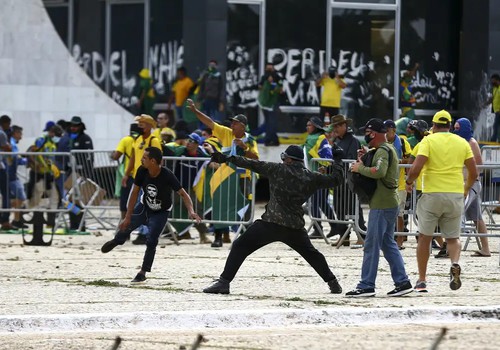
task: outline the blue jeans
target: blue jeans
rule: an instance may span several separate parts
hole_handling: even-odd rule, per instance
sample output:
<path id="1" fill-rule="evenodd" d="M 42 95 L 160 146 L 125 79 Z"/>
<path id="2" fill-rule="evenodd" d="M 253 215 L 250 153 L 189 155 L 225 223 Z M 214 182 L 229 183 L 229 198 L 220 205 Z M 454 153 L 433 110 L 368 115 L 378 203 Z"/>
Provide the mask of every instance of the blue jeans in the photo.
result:
<path id="1" fill-rule="evenodd" d="M 177 120 L 182 120 L 183 118 L 183 110 L 184 106 L 183 105 L 181 106 L 175 106 L 175 109 Z"/>
<path id="2" fill-rule="evenodd" d="M 274 106 L 272 111 L 266 110 L 263 109 L 263 112 L 265 120 L 265 133 L 266 133 L 264 141 L 267 143 L 275 144 L 275 145 L 279 144 L 279 139 L 277 135 L 277 125 L 278 111 L 278 107 Z"/>
<path id="3" fill-rule="evenodd" d="M 147 211 L 142 203 L 138 202 L 134 208 L 134 212 L 133 212 L 130 225 L 125 230 L 121 230 L 115 235 L 114 240 L 118 245 L 123 245 L 130 236 L 131 232 L 141 225 L 146 224 L 149 230 L 146 236 L 146 249 L 143 260 L 142 269 L 143 271 L 150 272 L 154 259 L 159 237 L 165 226 L 169 215 L 169 211 L 163 211 L 155 212 Z"/>
<path id="4" fill-rule="evenodd" d="M 364 244 L 364 251 L 361 276 L 361 280 L 356 287 L 360 289 L 375 288 L 375 282 L 378 270 L 380 251 L 381 249 L 390 267 L 392 279 L 397 287 L 405 282 L 409 281 L 408 277 L 405 271 L 404 262 L 394 237 L 395 224 L 398 213 L 398 207 L 386 209 L 370 209 L 365 243 Z"/>
<path id="5" fill-rule="evenodd" d="M 490 140 L 490 141 L 495 142 L 497 142 L 498 134 L 498 130 L 500 126 L 500 112 L 499 112 L 495 113 L 493 128 L 493 134 Z"/>
<path id="6" fill-rule="evenodd" d="M 214 99 L 208 99 L 208 98 L 204 100 L 202 104 L 202 108 L 203 112 L 213 120 L 215 121 L 219 121 L 219 116 L 217 112 L 218 112 L 219 103 L 218 100 Z"/>
<path id="7" fill-rule="evenodd" d="M 8 174 L 6 169 L 0 169 L 0 193 L 2 197 L 2 208 L 5 209 L 9 209 L 10 207 L 9 188 L 9 184 L 10 182 L 8 178 Z M 10 212 L 7 211 L 5 212 L 0 213 L 0 223 L 2 224 L 7 223 L 9 222 Z"/>

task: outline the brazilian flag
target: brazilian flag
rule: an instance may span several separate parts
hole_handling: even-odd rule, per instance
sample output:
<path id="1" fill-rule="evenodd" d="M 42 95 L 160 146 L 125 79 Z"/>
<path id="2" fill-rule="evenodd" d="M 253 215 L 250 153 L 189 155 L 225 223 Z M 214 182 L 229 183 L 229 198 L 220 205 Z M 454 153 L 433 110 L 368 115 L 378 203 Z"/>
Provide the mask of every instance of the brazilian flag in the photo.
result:
<path id="1" fill-rule="evenodd" d="M 244 196 L 240 188 L 240 173 L 234 164 L 222 164 L 212 176 L 210 180 L 210 191 L 212 199 L 212 219 L 219 221 L 241 221 L 244 217 L 246 212 L 250 206 L 250 202 Z M 214 228 L 223 228 L 228 226 L 228 224 L 215 224 Z"/>

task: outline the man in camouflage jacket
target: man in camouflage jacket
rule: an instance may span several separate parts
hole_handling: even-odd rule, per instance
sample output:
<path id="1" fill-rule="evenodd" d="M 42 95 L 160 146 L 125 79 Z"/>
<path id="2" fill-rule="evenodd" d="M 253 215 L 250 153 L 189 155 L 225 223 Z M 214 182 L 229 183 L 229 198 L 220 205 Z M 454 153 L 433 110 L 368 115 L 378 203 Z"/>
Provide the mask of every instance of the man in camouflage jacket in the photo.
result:
<path id="1" fill-rule="evenodd" d="M 303 256 L 329 286 L 331 292 L 337 294 L 341 293 L 342 289 L 335 276 L 329 268 L 325 258 L 311 243 L 304 226 L 303 212 L 302 205 L 313 193 L 322 188 L 329 188 L 339 186 L 344 183 L 343 167 L 338 163 L 339 159 L 328 169 L 328 174 L 308 171 L 304 166 L 304 154 L 300 147 L 293 145 L 287 148 L 281 155 L 283 163 L 277 163 L 260 161 L 237 156 L 228 157 L 220 153 L 214 153 L 211 160 L 218 163 L 230 162 L 239 167 L 245 168 L 263 175 L 269 179 L 270 193 L 270 199 L 265 212 L 260 220 L 256 220 L 234 243 L 226 262 L 224 270 L 217 281 L 202 291 L 206 293 L 223 294 L 229 294 L 229 285 L 247 256 L 266 245 L 278 241 L 283 242 Z"/>

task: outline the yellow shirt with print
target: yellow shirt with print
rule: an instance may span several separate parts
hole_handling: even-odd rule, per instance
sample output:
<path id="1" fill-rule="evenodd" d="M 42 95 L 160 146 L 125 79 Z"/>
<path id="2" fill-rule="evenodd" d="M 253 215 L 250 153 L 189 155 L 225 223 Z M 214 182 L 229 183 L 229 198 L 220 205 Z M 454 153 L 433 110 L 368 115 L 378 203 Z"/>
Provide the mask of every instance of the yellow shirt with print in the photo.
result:
<path id="1" fill-rule="evenodd" d="M 493 112 L 496 113 L 500 113 L 500 87 L 493 87 L 492 96 L 493 94 L 493 102 L 492 100 L 493 108 Z"/>
<path id="2" fill-rule="evenodd" d="M 135 179 L 135 177 L 137 170 L 141 165 L 141 160 L 144 154 L 145 149 L 149 147 L 156 147 L 162 151 L 162 146 L 161 148 L 160 140 L 155 136 L 151 134 L 148 138 L 144 139 L 142 135 L 141 135 L 135 140 L 133 148 L 134 148 L 134 169 L 132 175 Z"/>
<path id="3" fill-rule="evenodd" d="M 399 174 L 398 186 L 398 190 L 401 191 L 406 189 L 406 169 L 409 169 L 404 167 L 400 167 Z M 412 152 L 411 146 L 405 137 L 400 137 L 400 139 L 402 144 L 403 158 L 408 158 L 411 156 Z"/>
<path id="4" fill-rule="evenodd" d="M 167 131 L 172 133 L 174 139 L 176 138 L 176 134 L 174 130 L 168 127 L 164 127 L 166 128 L 156 128 L 152 133 L 152 135 L 159 139 L 160 141 L 162 140 L 161 133 L 163 131 Z"/>
<path id="5" fill-rule="evenodd" d="M 222 153 L 228 154 L 235 138 L 231 129 L 227 127 L 221 125 L 217 123 L 214 123 L 213 135 L 219 139 L 222 146 Z M 257 147 L 257 143 L 254 139 L 251 143 L 247 143 L 248 147 L 249 147 L 251 152 L 255 154 L 259 157 L 258 149 Z M 251 171 L 247 169 L 245 173 L 242 177 L 250 177 Z"/>
<path id="6" fill-rule="evenodd" d="M 175 94 L 175 103 L 177 107 L 182 107 L 186 99 L 188 98 L 190 89 L 194 86 L 194 82 L 189 77 L 185 77 L 185 78 L 176 81 L 173 86 L 172 90 Z"/>
<path id="7" fill-rule="evenodd" d="M 339 108 L 341 101 L 341 93 L 342 89 L 339 85 L 335 79 L 331 79 L 330 77 L 326 77 L 321 80 L 319 85 L 323 87 L 323 91 L 321 99 L 321 106 Z"/>
<path id="8" fill-rule="evenodd" d="M 417 155 L 422 155 L 428 158 L 422 170 L 422 189 L 423 193 L 432 193 L 436 192 L 443 193 L 463 193 L 464 189 L 464 182 L 463 169 L 465 160 L 473 158 L 473 154 L 469 143 L 464 139 L 457 135 L 447 132 L 439 132 L 427 136 L 420 142 Z"/>
<path id="9" fill-rule="evenodd" d="M 121 139 L 115 150 L 118 152 L 122 153 L 122 154 L 124 158 L 124 166 L 126 170 L 128 167 L 134 144 L 135 140 L 132 136 L 128 135 Z"/>

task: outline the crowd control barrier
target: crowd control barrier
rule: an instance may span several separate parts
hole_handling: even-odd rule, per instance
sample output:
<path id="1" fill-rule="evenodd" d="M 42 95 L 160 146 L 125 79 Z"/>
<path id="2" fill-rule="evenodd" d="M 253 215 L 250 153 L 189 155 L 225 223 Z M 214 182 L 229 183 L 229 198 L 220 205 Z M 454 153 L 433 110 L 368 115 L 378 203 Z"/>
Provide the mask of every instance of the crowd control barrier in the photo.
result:
<path id="1" fill-rule="evenodd" d="M 164 165 L 174 173 L 179 180 L 182 186 L 189 194 L 193 203 L 194 209 L 203 220 L 201 225 L 210 224 L 217 228 L 221 228 L 229 226 L 238 226 L 237 236 L 243 228 L 252 222 L 255 208 L 255 188 L 256 178 L 255 174 L 231 164 L 224 164 L 210 163 L 210 157 L 163 157 Z M 188 217 L 186 209 L 179 195 L 174 193 L 173 205 L 169 221 L 181 237 L 193 225 L 193 221 Z M 205 230 L 199 225 L 194 226 L 199 230 Z"/>

